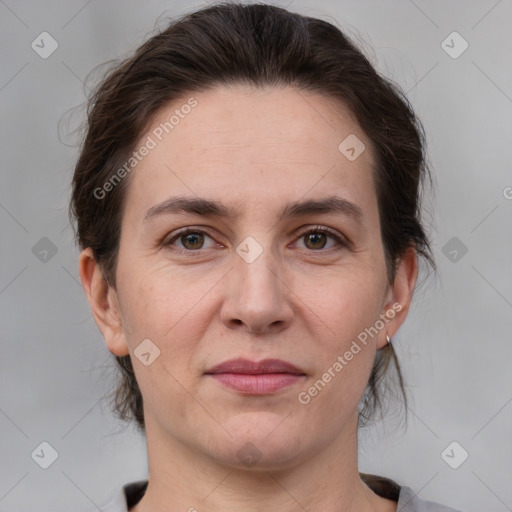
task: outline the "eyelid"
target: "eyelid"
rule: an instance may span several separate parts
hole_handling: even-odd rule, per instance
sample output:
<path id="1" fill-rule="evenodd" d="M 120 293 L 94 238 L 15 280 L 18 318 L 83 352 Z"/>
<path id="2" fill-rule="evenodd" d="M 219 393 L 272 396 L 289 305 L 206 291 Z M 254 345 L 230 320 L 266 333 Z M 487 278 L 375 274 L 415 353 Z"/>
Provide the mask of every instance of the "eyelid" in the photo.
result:
<path id="1" fill-rule="evenodd" d="M 195 234 L 200 233 L 209 237 L 214 240 L 217 245 L 222 245 L 215 240 L 213 235 L 212 235 L 203 227 L 186 226 L 188 227 L 180 229 L 172 234 L 169 238 L 168 236 L 164 237 L 162 244 L 165 248 L 167 246 L 171 246 L 174 242 L 183 236 L 191 233 Z M 176 247 L 172 249 L 178 252 L 190 254 L 193 253 L 199 253 L 205 249 L 189 250 Z"/>
<path id="2" fill-rule="evenodd" d="M 306 252 L 313 254 L 317 253 L 320 254 L 335 251 L 344 248 L 351 249 L 352 245 L 351 241 L 347 239 L 344 235 L 333 229 L 322 225 L 309 225 L 300 230 L 295 239 L 294 244 L 307 234 L 312 232 L 325 234 L 331 237 L 337 242 L 337 246 L 326 249 L 310 250 Z M 217 246 L 225 247 L 216 241 L 214 236 L 210 234 L 205 227 L 187 226 L 177 231 L 170 237 L 164 237 L 162 244 L 165 247 L 170 246 L 174 252 L 190 255 L 200 255 L 205 249 L 188 250 L 173 246 L 174 241 L 187 234 L 192 233 L 200 233 L 209 237 L 214 240 Z"/>
<path id="3" fill-rule="evenodd" d="M 315 233 L 319 232 L 328 235 L 336 240 L 338 244 L 346 248 L 351 248 L 352 244 L 346 237 L 337 231 L 333 229 L 326 226 L 320 225 L 315 225 L 311 226 L 308 226 L 299 232 L 297 239 L 298 240 L 307 234 L 311 232 Z M 325 250 L 321 249 L 316 251 L 315 250 L 307 251 L 313 253 L 318 253 L 327 252 L 331 250 L 336 250 L 341 248 L 339 247 L 333 247 Z"/>

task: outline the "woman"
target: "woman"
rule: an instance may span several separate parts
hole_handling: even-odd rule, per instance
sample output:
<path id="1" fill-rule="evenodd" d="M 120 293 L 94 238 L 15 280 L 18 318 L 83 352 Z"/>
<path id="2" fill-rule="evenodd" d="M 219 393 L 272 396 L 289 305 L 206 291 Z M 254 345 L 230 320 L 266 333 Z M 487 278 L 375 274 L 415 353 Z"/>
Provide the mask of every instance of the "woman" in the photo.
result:
<path id="1" fill-rule="evenodd" d="M 407 316 L 418 274 L 418 256 L 434 265 L 420 214 L 420 185 L 427 175 L 422 127 L 398 89 L 377 73 L 358 49 L 334 25 L 264 4 L 240 5 L 229 3 L 212 6 L 183 17 L 144 44 L 104 80 L 90 102 L 87 132 L 74 176 L 71 212 L 77 223 L 80 274 L 95 320 L 123 373 L 115 404 L 121 418 L 133 418 L 148 440 L 149 481 L 127 484 L 104 510 L 137 512 L 186 510 L 441 511 L 452 509 L 423 501 L 408 488 L 386 478 L 358 473 L 357 430 L 385 398 L 380 387 L 389 364 L 397 361 L 390 341 Z"/>

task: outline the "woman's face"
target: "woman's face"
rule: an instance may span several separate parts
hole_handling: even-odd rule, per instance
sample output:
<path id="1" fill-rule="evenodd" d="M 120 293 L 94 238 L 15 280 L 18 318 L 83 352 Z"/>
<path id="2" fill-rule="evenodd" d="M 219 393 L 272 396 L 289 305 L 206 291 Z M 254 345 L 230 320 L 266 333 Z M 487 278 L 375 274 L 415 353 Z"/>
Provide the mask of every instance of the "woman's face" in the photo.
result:
<path id="1" fill-rule="evenodd" d="M 403 263 L 393 286 L 388 285 L 372 169 L 375 162 L 370 142 L 345 107 L 325 97 L 288 88 L 259 90 L 239 85 L 192 95 L 197 104 L 187 98 L 162 109 L 137 146 L 151 147 L 132 170 L 125 200 L 116 278 L 117 290 L 108 290 L 109 303 L 120 323 L 99 324 L 111 351 L 121 356 L 130 353 L 142 395 L 148 435 L 156 435 L 232 466 L 243 467 L 258 461 L 261 467 L 278 468 L 298 462 L 355 433 L 358 404 L 366 386 L 376 350 L 385 344 L 386 334 L 393 335 L 404 320 L 415 279 L 415 256 Z M 267 374 L 247 375 L 240 365 L 215 375 L 207 373 L 218 364 L 240 358 L 254 362 L 275 358 L 296 366 L 298 375 L 278 366 L 266 368 Z"/>

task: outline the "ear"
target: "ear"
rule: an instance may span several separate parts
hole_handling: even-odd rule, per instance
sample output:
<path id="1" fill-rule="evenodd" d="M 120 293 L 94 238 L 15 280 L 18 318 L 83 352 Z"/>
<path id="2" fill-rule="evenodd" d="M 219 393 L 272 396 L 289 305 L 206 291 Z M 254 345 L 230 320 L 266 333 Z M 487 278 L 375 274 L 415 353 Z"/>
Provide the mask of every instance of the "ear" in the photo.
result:
<path id="1" fill-rule="evenodd" d="M 396 272 L 394 282 L 390 286 L 382 313 L 385 317 L 386 325 L 379 334 L 377 349 L 381 349 L 387 344 L 386 333 L 391 338 L 396 333 L 407 317 L 418 275 L 418 264 L 416 250 L 411 247 L 406 252 L 400 262 Z"/>
<path id="2" fill-rule="evenodd" d="M 96 323 L 99 329 L 103 335 L 108 348 L 113 354 L 120 356 L 124 356 L 129 354 L 129 350 L 124 333 L 116 290 L 106 282 L 96 261 L 90 248 L 86 248 L 81 253 L 79 259 L 79 269 L 80 277 Z"/>

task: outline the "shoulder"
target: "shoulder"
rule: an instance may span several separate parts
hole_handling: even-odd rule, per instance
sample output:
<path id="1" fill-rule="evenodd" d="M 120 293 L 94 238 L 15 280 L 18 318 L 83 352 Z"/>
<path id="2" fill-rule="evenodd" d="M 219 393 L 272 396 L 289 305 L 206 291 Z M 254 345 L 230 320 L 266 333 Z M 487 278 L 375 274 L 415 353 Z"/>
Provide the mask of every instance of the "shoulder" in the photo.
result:
<path id="1" fill-rule="evenodd" d="M 401 486 L 396 482 L 388 478 L 370 474 L 360 473 L 361 478 L 372 491 L 382 497 L 397 501 L 397 507 L 396 512 L 461 512 L 457 510 L 434 502 L 421 499 L 413 490 L 406 486 Z"/>
<path id="2" fill-rule="evenodd" d="M 461 511 L 430 501 L 424 500 L 418 497 L 418 495 L 407 486 L 402 486 L 400 489 L 399 498 L 397 508 L 397 512 L 459 512 Z"/>
<path id="3" fill-rule="evenodd" d="M 140 481 L 132 482 L 125 485 L 121 488 L 113 499 L 101 508 L 102 512 L 126 512 L 141 500 L 144 494 L 148 484 L 148 480 L 144 480 Z"/>

